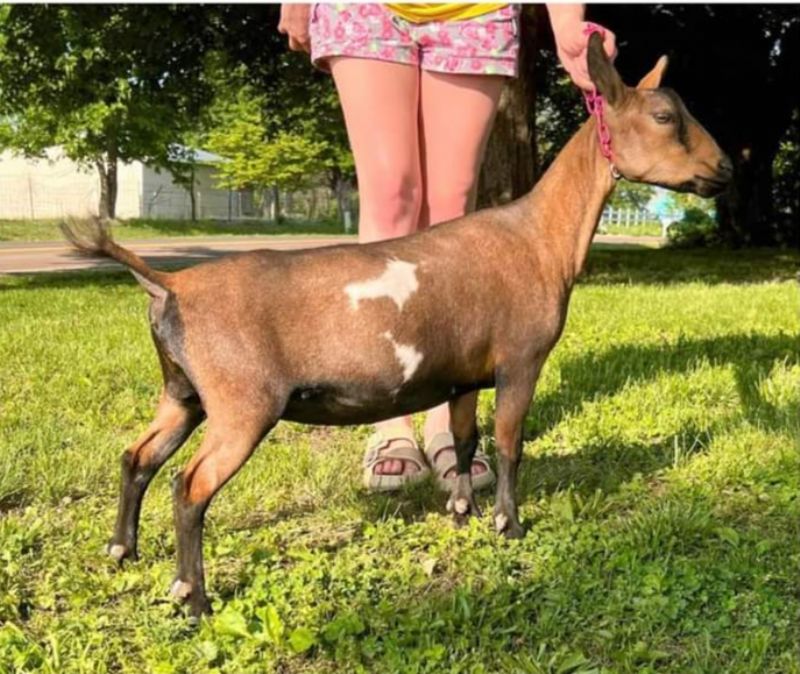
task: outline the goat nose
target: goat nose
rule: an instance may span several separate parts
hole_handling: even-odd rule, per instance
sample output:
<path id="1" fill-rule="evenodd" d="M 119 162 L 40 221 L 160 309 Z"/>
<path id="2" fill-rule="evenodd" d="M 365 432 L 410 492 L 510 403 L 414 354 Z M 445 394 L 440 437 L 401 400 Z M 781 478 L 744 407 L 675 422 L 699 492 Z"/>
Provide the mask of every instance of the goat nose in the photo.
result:
<path id="1" fill-rule="evenodd" d="M 733 164 L 731 160 L 727 155 L 723 155 L 718 164 L 718 172 L 723 175 L 730 176 L 733 172 Z"/>

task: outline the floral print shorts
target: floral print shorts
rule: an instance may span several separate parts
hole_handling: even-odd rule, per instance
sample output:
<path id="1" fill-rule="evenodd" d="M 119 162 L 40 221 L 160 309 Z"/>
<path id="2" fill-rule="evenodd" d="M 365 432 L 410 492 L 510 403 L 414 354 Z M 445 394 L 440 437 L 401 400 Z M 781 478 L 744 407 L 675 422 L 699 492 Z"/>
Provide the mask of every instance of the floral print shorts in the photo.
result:
<path id="1" fill-rule="evenodd" d="M 417 66 L 424 70 L 446 73 L 500 75 L 513 77 L 517 75 L 519 44 L 519 8 L 511 4 L 492 12 L 463 21 L 435 21 L 424 23 L 410 23 L 381 4 L 320 4 L 313 5 L 310 22 L 311 52 L 312 63 L 327 71 L 326 60 L 334 56 L 347 56 L 374 59 Z"/>

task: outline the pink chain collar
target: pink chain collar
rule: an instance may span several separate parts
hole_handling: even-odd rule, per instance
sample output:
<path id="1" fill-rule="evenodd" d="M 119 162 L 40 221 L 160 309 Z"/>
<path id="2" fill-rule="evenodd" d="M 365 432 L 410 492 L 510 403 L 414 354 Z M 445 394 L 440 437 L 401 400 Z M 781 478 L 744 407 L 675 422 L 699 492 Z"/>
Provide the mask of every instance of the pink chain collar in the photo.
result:
<path id="1" fill-rule="evenodd" d="M 601 153 L 609 162 L 612 175 L 615 179 L 619 179 L 621 175 L 617 169 L 613 162 L 613 156 L 611 148 L 611 138 L 609 130 L 605 122 L 604 115 L 604 99 L 594 86 L 591 92 L 583 92 L 586 105 L 589 114 L 596 116 L 598 137 Z M 599 33 L 604 39 L 605 33 L 603 28 L 596 24 L 587 21 L 584 31 L 584 35 L 589 36 L 595 33 Z"/>

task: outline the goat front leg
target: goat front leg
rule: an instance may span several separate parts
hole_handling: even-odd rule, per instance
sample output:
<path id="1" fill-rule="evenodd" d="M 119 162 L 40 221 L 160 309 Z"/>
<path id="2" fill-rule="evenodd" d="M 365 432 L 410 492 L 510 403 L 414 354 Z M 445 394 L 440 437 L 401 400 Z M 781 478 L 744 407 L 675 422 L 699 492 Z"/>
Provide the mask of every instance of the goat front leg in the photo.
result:
<path id="1" fill-rule="evenodd" d="M 478 396 L 478 390 L 463 395 L 450 402 L 451 428 L 454 438 L 454 442 L 457 461 L 457 476 L 447 504 L 448 511 L 452 512 L 456 526 L 463 526 L 471 516 L 481 517 L 480 509 L 474 499 L 471 477 L 471 468 L 478 442 L 478 434 L 476 420 L 476 411 Z"/>
<path id="2" fill-rule="evenodd" d="M 499 374 L 497 381 L 495 428 L 498 474 L 494 512 L 494 519 L 496 530 L 508 538 L 522 538 L 525 532 L 519 522 L 516 495 L 517 475 L 522 453 L 522 434 L 525 418 L 530 406 L 536 382 L 542 363 L 538 362 L 532 371 L 514 376 Z M 521 371 L 516 368 L 512 368 L 517 374 Z"/>
<path id="3" fill-rule="evenodd" d="M 199 403 L 177 400 L 166 393 L 162 395 L 154 420 L 138 440 L 121 455 L 121 479 L 119 505 L 114 533 L 107 547 L 108 554 L 120 563 L 125 559 L 138 559 L 138 528 L 142 500 L 150 482 L 160 468 L 182 445 L 202 420 L 204 415 Z"/>

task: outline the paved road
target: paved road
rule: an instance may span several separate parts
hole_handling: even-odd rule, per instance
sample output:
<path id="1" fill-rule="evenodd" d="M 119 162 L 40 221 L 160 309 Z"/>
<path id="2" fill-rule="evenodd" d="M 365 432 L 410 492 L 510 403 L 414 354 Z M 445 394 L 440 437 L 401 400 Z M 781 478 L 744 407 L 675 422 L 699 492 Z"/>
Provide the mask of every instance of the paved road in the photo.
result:
<path id="1" fill-rule="evenodd" d="M 319 247 L 344 243 L 355 243 L 357 239 L 353 236 L 292 236 L 217 237 L 197 237 L 128 241 L 119 242 L 143 257 L 156 267 L 192 263 L 214 258 L 230 253 L 259 249 L 287 250 Z M 63 271 L 85 269 L 106 269 L 118 266 L 115 262 L 103 259 L 86 258 L 76 254 L 70 246 L 61 241 L 32 243 L 0 243 L 0 274 L 6 274 Z M 656 247 L 664 244 L 660 237 L 632 237 L 596 235 L 593 243 Z"/>

